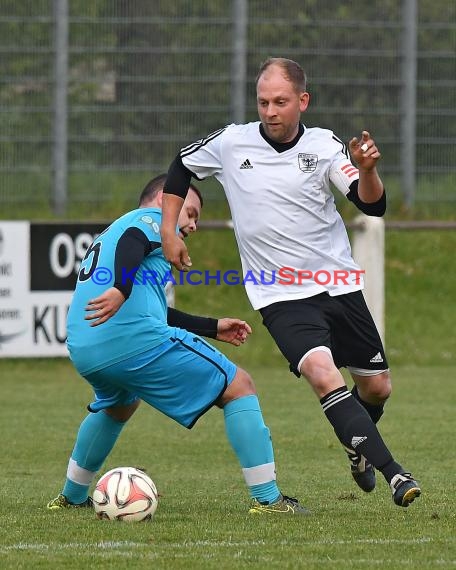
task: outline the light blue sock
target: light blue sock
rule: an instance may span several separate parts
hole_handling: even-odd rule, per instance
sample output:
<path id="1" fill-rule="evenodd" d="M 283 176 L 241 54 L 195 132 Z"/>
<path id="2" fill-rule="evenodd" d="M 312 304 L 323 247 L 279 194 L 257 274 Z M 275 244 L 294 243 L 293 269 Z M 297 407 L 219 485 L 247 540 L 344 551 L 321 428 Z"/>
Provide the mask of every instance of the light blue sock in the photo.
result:
<path id="1" fill-rule="evenodd" d="M 249 488 L 251 496 L 262 502 L 275 502 L 280 494 L 276 482 L 274 456 L 270 433 L 264 422 L 257 395 L 249 395 L 231 401 L 224 406 L 225 429 L 229 441 L 240 462 L 246 483 Z"/>
<path id="2" fill-rule="evenodd" d="M 71 503 L 80 504 L 87 499 L 90 485 L 97 472 L 100 468 L 111 451 L 121 432 L 126 422 L 119 422 L 102 411 L 95 413 L 90 413 L 81 423 L 74 448 L 68 466 L 66 481 L 62 493 Z"/>

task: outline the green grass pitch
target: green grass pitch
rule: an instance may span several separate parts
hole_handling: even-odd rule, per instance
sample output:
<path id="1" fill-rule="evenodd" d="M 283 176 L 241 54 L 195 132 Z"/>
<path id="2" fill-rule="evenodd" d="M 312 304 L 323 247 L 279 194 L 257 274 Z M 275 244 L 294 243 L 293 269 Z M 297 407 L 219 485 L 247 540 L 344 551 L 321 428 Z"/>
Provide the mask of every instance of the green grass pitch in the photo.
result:
<path id="1" fill-rule="evenodd" d="M 407 509 L 394 506 L 388 486 L 380 475 L 375 492 L 364 495 L 351 480 L 348 462 L 309 387 L 282 368 L 252 368 L 266 420 L 274 440 L 279 485 L 285 493 L 297 497 L 314 512 L 310 518 L 248 516 L 249 499 L 236 458 L 225 440 L 222 412 L 212 409 L 190 432 L 143 404 L 124 431 L 102 472 L 119 465 L 144 466 L 162 494 L 157 512 L 152 522 L 131 524 L 97 520 L 91 510 L 49 512 L 44 505 L 61 489 L 75 433 L 92 393 L 66 360 L 0 360 L 1 428 L 0 497 L 1 511 L 0 538 L 0 568 L 85 569 L 89 567 L 116 569 L 222 569 L 226 568 L 335 569 L 456 568 L 456 537 L 454 447 L 456 387 L 454 366 L 394 367 L 394 392 L 379 426 L 393 453 L 419 479 L 424 494 Z M 248 351 L 248 345 L 238 350 Z"/>
<path id="2" fill-rule="evenodd" d="M 124 524 L 96 520 L 90 511 L 48 512 L 44 505 L 60 491 L 77 428 L 92 394 L 66 360 L 0 360 L 1 427 L 0 438 L 0 569 L 85 569 L 91 566 L 113 569 L 273 569 L 447 569 L 456 568 L 455 455 L 456 353 L 454 339 L 455 306 L 454 300 L 456 232 L 388 232 L 386 239 L 386 346 L 393 376 L 393 393 L 379 426 L 394 455 L 419 479 L 424 494 L 407 509 L 394 506 L 385 481 L 380 476 L 376 491 L 365 496 L 351 480 L 347 460 L 309 387 L 288 372 L 286 366 L 247 300 L 242 287 L 213 286 L 177 288 L 178 308 L 195 313 L 246 318 L 252 325 L 255 335 L 239 350 L 222 345 L 231 358 L 249 370 L 255 379 L 266 420 L 274 440 L 279 483 L 284 493 L 297 496 L 314 514 L 307 519 L 250 517 L 247 512 L 249 500 L 235 456 L 226 442 L 221 411 L 212 409 L 190 432 L 143 405 L 129 423 L 102 471 L 124 464 L 145 467 L 158 486 L 162 497 L 155 517 L 150 524 Z M 201 269 L 237 269 L 239 262 L 232 232 L 203 231 L 193 237 L 189 244 L 194 267 Z"/>

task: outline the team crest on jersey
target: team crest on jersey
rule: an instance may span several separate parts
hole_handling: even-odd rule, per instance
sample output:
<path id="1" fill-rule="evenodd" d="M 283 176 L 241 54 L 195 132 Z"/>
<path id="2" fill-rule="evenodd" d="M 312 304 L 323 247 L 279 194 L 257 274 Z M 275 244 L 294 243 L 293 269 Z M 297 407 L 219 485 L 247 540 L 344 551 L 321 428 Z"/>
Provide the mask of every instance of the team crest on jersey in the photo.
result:
<path id="1" fill-rule="evenodd" d="M 314 154 L 298 153 L 298 159 L 299 167 L 302 171 L 306 173 L 310 173 L 315 171 L 318 163 L 318 155 Z"/>

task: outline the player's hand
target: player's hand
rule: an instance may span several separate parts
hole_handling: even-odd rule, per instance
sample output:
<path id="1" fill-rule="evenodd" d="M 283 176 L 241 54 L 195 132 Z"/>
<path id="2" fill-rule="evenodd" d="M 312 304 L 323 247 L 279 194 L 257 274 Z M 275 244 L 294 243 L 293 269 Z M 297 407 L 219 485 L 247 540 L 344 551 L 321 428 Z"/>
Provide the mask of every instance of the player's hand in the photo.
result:
<path id="1" fill-rule="evenodd" d="M 125 301 L 124 295 L 116 287 L 111 287 L 98 297 L 89 301 L 84 310 L 91 313 L 86 315 L 85 320 L 90 320 L 94 321 L 89 326 L 97 326 L 104 323 L 116 313 Z"/>
<path id="2" fill-rule="evenodd" d="M 162 250 L 165 257 L 177 270 L 187 272 L 190 266 L 191 268 L 192 263 L 188 253 L 187 247 L 183 241 L 178 235 L 174 234 L 168 235 L 162 232 Z"/>
<path id="3" fill-rule="evenodd" d="M 252 332 L 250 325 L 244 321 L 232 318 L 223 318 L 218 320 L 217 329 L 217 335 L 215 339 L 232 344 L 235 346 L 239 346 L 245 342 L 247 338 Z"/>
<path id="4" fill-rule="evenodd" d="M 356 163 L 360 169 L 370 170 L 376 167 L 376 163 L 380 159 L 381 155 L 374 141 L 371 137 L 369 131 L 362 131 L 361 140 L 355 137 L 350 140 L 349 145 L 349 150 L 352 158 Z"/>

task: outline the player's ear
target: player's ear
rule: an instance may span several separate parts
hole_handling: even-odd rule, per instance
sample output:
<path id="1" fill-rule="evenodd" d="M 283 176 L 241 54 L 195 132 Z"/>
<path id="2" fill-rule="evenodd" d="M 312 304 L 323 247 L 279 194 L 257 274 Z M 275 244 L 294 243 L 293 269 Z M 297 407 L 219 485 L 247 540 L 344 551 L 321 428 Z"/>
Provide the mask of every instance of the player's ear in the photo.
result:
<path id="1" fill-rule="evenodd" d="M 161 191 L 158 191 L 155 198 L 156 202 L 158 208 L 162 208 L 163 194 L 163 190 L 159 190 Z"/>
<path id="2" fill-rule="evenodd" d="M 310 98 L 310 94 L 307 92 L 301 92 L 300 97 L 300 111 L 303 112 L 306 110 L 309 104 Z"/>

